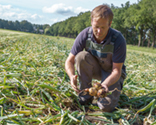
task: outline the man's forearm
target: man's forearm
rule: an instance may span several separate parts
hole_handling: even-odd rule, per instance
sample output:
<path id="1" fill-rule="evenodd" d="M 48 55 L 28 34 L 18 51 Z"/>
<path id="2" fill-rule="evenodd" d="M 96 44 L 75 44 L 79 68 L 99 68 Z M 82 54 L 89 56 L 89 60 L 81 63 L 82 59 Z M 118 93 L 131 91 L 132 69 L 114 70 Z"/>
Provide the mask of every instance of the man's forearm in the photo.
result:
<path id="1" fill-rule="evenodd" d="M 121 72 L 114 70 L 116 71 L 112 71 L 112 73 L 102 82 L 103 86 L 104 84 L 108 86 L 106 87 L 108 87 L 112 85 L 118 81 L 121 76 Z"/>
<path id="2" fill-rule="evenodd" d="M 74 74 L 75 76 L 75 69 L 74 65 L 70 62 L 66 62 L 65 64 L 65 68 L 66 72 L 68 75 L 71 80 L 71 78 Z"/>

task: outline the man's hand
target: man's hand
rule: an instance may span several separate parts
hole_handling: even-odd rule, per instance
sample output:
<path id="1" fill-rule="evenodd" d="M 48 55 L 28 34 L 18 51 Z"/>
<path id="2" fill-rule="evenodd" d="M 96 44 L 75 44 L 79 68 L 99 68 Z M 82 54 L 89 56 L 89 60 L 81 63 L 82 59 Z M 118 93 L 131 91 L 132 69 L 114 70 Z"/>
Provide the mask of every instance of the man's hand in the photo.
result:
<path id="1" fill-rule="evenodd" d="M 78 94 L 80 91 L 77 87 L 77 75 L 74 75 L 71 79 L 71 86 L 75 92 L 76 91 Z"/>
<path id="2" fill-rule="evenodd" d="M 77 88 L 77 75 L 73 75 L 75 74 L 75 70 L 74 66 L 75 62 L 75 55 L 74 55 L 71 53 L 70 53 L 65 63 L 65 68 L 68 75 L 69 76 L 72 89 L 78 93 L 79 92 L 81 91 Z"/>
<path id="3" fill-rule="evenodd" d="M 104 91 L 109 92 L 108 86 L 105 84 L 101 84 L 101 86 L 106 90 Z"/>

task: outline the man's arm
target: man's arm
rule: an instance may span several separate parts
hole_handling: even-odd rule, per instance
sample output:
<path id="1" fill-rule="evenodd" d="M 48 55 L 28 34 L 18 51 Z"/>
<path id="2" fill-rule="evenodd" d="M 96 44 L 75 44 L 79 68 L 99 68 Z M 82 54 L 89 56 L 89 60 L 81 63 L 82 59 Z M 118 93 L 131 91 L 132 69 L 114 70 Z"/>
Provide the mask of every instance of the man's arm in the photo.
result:
<path id="1" fill-rule="evenodd" d="M 113 68 L 111 74 L 102 82 L 102 86 L 106 89 L 107 93 L 109 91 L 108 88 L 110 86 L 117 82 L 121 76 L 123 63 L 113 63 Z"/>
<path id="2" fill-rule="evenodd" d="M 71 53 L 70 53 L 66 61 L 65 62 L 65 68 L 66 72 L 68 75 L 69 76 L 71 85 L 74 91 L 79 92 L 81 91 L 77 88 L 77 75 L 75 75 L 75 69 L 74 65 L 75 63 L 75 55 L 74 55 Z"/>

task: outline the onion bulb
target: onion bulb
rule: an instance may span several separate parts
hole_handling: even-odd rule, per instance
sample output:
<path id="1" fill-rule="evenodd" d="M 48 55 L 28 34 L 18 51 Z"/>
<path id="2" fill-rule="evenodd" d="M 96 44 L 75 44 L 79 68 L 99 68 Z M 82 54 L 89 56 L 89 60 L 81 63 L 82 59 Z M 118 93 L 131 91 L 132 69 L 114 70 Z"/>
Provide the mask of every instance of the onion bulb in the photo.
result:
<path id="1" fill-rule="evenodd" d="M 93 84 L 93 88 L 94 87 L 98 90 L 102 88 L 101 83 L 97 82 Z"/>
<path id="2" fill-rule="evenodd" d="M 104 88 L 100 89 L 99 89 L 97 93 L 97 96 L 101 98 L 103 98 L 107 96 L 107 94 Z"/>
<path id="3" fill-rule="evenodd" d="M 94 96 L 98 95 L 97 94 L 97 89 L 95 87 L 91 87 L 90 89 L 89 87 L 89 95 Z"/>

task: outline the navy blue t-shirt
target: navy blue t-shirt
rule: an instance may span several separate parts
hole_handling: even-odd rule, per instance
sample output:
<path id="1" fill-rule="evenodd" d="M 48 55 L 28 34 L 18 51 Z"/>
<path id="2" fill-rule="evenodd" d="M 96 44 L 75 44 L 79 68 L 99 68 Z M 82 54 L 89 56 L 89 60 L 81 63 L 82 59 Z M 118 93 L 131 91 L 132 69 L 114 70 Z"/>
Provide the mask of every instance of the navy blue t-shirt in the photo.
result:
<path id="1" fill-rule="evenodd" d="M 126 58 L 126 41 L 122 34 L 118 31 L 114 29 L 110 28 L 109 29 L 108 33 L 106 37 L 101 43 L 97 43 L 93 36 L 93 31 L 91 31 L 91 40 L 96 43 L 99 44 L 104 44 L 110 36 L 113 36 L 111 35 L 115 33 L 113 32 L 119 32 L 119 34 L 116 39 L 114 43 L 114 49 L 113 53 L 112 60 L 114 63 L 124 63 Z M 90 28 L 91 27 L 89 27 L 85 28 L 83 31 L 82 30 L 76 38 L 72 48 L 71 51 L 72 54 L 76 56 L 79 52 L 84 50 L 86 45 L 86 41 L 88 37 L 88 32 Z M 122 68 L 125 69 L 125 66 Z"/>

